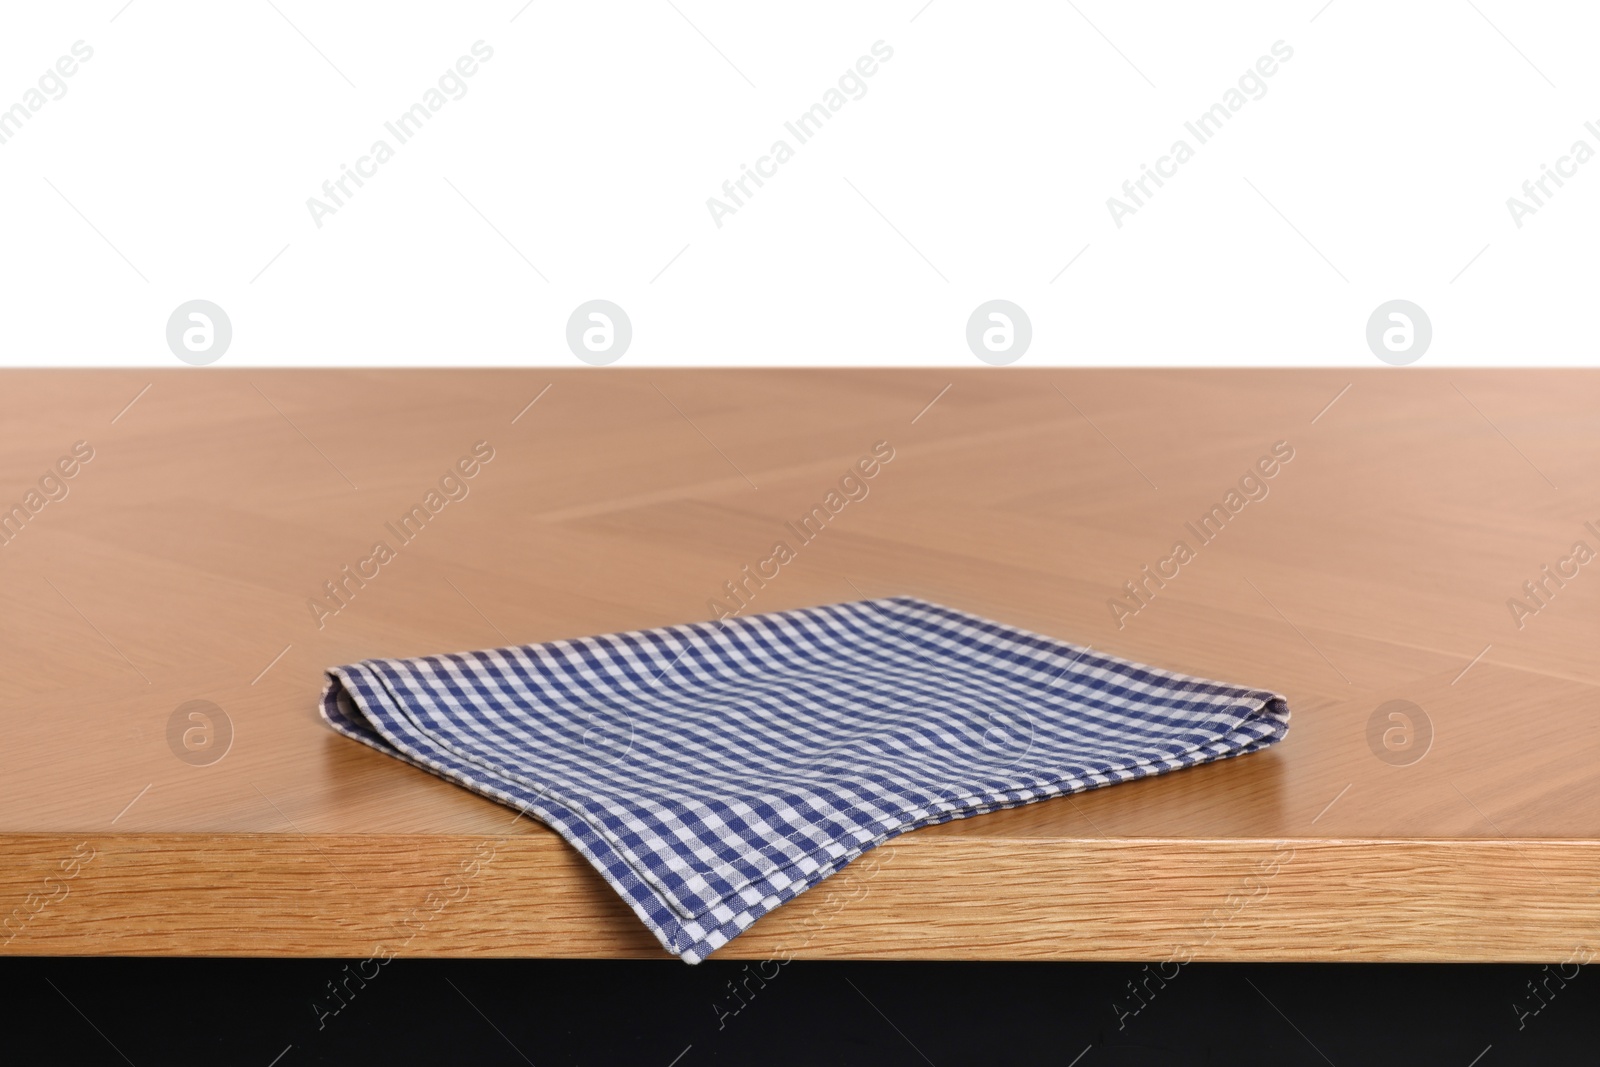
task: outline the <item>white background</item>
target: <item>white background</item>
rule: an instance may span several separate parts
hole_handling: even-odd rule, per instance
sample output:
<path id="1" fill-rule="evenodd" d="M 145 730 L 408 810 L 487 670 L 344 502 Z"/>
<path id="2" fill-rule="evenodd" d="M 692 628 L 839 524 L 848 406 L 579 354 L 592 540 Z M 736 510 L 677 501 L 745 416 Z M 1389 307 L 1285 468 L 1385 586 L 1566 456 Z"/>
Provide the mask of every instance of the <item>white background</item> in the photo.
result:
<path id="1" fill-rule="evenodd" d="M 1412 299 L 1430 313 L 1435 338 L 1421 365 L 1590 363 L 1600 160 L 1588 164 L 1518 230 L 1505 202 L 1571 146 L 1600 115 L 1595 5 L 1478 0 L 1237 3 L 977 3 L 952 0 L 775 5 L 698 0 L 431 4 L 112 1 L 6 5 L 0 20 L 0 108 L 14 104 L 79 39 L 95 54 L 0 150 L 0 362 L 13 365 L 177 365 L 164 340 L 167 316 L 186 299 L 212 299 L 230 314 L 235 338 L 219 365 L 577 365 L 564 340 L 568 314 L 589 298 L 612 299 L 630 313 L 635 338 L 619 365 L 977 365 L 965 342 L 965 320 L 981 301 L 1004 297 L 1029 311 L 1035 338 L 1020 365 L 1378 365 L 1364 342 L 1367 315 L 1390 298 Z M 495 57 L 320 230 L 305 205 L 481 38 Z M 1105 206 L 1280 39 L 1294 58 L 1120 230 Z M 895 56 L 719 230 L 705 202 L 776 139 L 879 39 Z"/>

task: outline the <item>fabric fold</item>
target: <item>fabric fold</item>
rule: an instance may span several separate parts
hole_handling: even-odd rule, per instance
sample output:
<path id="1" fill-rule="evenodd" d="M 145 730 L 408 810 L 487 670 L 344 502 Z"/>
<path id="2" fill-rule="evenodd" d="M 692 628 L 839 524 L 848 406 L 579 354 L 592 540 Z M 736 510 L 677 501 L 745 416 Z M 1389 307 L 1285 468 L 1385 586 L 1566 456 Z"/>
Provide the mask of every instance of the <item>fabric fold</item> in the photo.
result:
<path id="1" fill-rule="evenodd" d="M 526 813 L 556 830 L 588 859 L 669 951 L 697 963 L 773 909 L 889 839 L 908 830 L 1251 752 L 1282 739 L 1290 716 L 1283 696 L 1145 666 L 911 597 L 895 597 L 540 644 L 408 659 L 374 659 L 329 670 L 322 715 L 338 732 Z"/>

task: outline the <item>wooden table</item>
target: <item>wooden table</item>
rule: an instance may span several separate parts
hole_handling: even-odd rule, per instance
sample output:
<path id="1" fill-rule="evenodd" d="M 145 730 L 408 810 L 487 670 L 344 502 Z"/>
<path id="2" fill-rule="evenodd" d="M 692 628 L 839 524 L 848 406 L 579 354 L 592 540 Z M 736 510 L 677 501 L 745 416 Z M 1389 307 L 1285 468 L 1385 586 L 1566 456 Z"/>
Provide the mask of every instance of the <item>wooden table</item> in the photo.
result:
<path id="1" fill-rule="evenodd" d="M 716 597 L 877 441 L 891 442 L 896 459 L 747 609 L 772 610 L 879 595 L 913 594 L 1156 665 L 1285 692 L 1294 714 L 1287 740 L 1265 753 L 910 833 L 765 918 L 719 956 L 1293 960 L 1569 960 L 1600 935 L 1600 564 L 1562 563 L 1578 540 L 1600 547 L 1600 374 L 1586 372 L 1346 371 L 264 371 L 163 370 L 0 373 L 0 507 L 24 503 L 20 531 L 0 547 L 0 905 L 8 954 L 97 954 L 661 956 L 657 943 L 577 854 L 541 825 L 330 732 L 316 714 L 324 667 L 360 659 L 469 649 L 708 619 Z M 455 500 L 332 616 L 307 607 L 480 440 L 495 453 Z M 1282 440 L 1294 453 L 1207 544 L 1188 530 Z M 1193 555 L 1158 589 L 1143 572 L 1182 539 Z M 1572 574 L 1534 603 L 1522 589 L 1547 564 Z M 1110 608 L 1130 580 L 1153 592 L 1135 614 Z M 32 513 L 24 496 L 65 457 L 73 477 L 46 481 Z"/>

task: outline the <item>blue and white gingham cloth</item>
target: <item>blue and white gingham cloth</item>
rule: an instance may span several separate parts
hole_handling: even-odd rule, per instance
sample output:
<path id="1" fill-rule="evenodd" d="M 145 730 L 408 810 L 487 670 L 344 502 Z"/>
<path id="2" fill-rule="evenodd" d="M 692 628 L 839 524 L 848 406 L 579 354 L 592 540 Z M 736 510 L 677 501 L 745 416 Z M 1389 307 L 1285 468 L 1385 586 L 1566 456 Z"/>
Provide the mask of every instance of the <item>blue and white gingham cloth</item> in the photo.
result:
<path id="1" fill-rule="evenodd" d="M 894 836 L 916 828 L 1251 752 L 1281 739 L 1290 717 L 1284 697 L 1144 666 L 913 598 L 896 597 L 511 648 L 408 659 L 370 660 L 329 670 L 322 715 L 339 732 L 528 813 L 557 830 L 599 870 L 668 950 L 697 963 L 778 906 Z"/>

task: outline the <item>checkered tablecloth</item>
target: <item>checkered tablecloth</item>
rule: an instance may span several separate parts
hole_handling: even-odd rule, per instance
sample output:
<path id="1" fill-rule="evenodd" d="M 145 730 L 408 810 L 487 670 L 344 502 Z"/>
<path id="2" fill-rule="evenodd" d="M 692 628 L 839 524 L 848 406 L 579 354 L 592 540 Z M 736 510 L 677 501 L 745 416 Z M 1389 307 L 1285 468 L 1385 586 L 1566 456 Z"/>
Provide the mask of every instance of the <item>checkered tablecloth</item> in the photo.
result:
<path id="1" fill-rule="evenodd" d="M 776 907 L 892 837 L 911 829 L 1251 752 L 1281 739 L 1290 716 L 1283 696 L 1147 667 L 907 596 L 525 646 L 409 659 L 370 660 L 330 670 L 321 709 L 337 731 L 520 810 L 556 829 L 598 869 L 668 950 L 697 963 Z"/>

